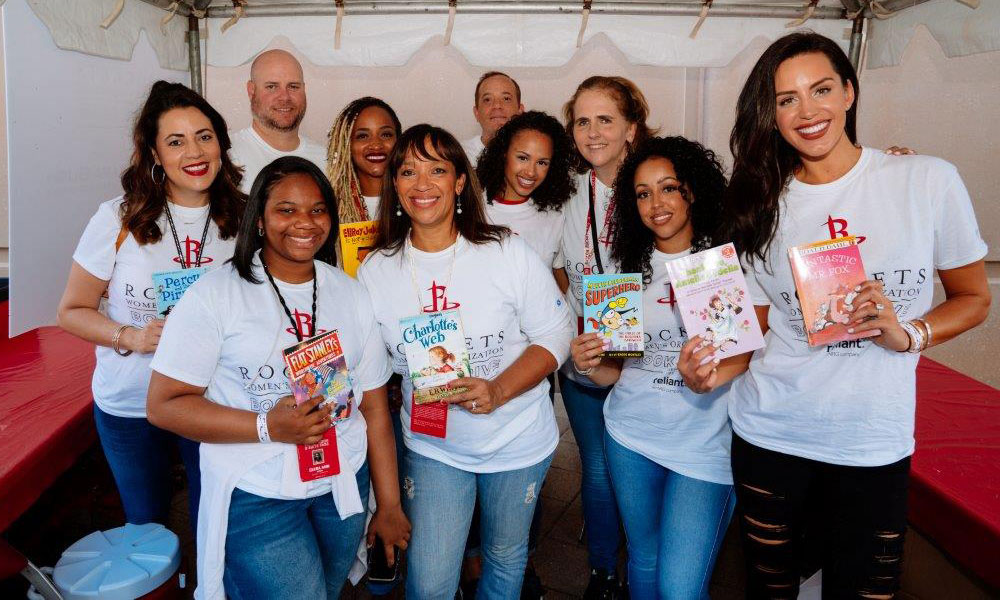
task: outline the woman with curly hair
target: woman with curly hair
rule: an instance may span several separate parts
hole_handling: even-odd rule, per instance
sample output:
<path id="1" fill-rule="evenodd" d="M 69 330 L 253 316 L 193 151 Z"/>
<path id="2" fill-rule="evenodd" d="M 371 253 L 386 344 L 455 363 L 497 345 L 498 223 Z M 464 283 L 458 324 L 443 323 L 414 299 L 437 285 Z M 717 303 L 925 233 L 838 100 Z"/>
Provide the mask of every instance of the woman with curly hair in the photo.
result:
<path id="1" fill-rule="evenodd" d="M 399 119 L 391 107 L 381 99 L 370 97 L 362 97 L 351 102 L 343 109 L 334 122 L 329 133 L 327 160 L 327 174 L 337 199 L 339 222 L 343 224 L 376 219 L 381 195 L 382 181 L 388 158 L 402 129 Z"/>
<path id="2" fill-rule="evenodd" d="M 623 271 L 643 273 L 645 353 L 642 358 L 628 359 L 602 358 L 603 342 L 597 333 L 580 334 L 571 344 L 574 366 L 598 385 L 614 386 L 603 408 L 606 428 L 604 443 L 611 479 L 628 544 L 628 582 L 632 599 L 680 598 L 706 598 L 715 560 L 736 503 L 729 463 L 730 428 L 721 390 L 709 396 L 700 396 L 686 387 L 675 366 L 685 335 L 665 267 L 668 261 L 711 247 L 726 184 L 721 165 L 712 151 L 682 137 L 651 138 L 635 149 L 620 169 L 614 188 L 614 210 L 611 220 L 611 257 Z"/>
<path id="3" fill-rule="evenodd" d="M 146 395 L 151 375 L 150 364 L 165 322 L 165 315 L 157 312 L 152 273 L 198 267 L 216 268 L 231 258 L 246 197 L 240 192 L 241 170 L 229 160 L 230 139 L 224 118 L 198 94 L 179 83 L 155 82 L 134 124 L 132 160 L 120 177 L 124 195 L 101 204 L 83 232 L 75 252 L 66 288 L 58 310 L 58 323 L 67 331 L 98 346 L 92 387 L 96 428 L 118 488 L 128 523 L 165 522 L 170 501 L 169 447 L 178 444 L 187 470 L 192 526 L 196 522 L 199 492 L 198 444 L 154 426 L 147 420 Z M 99 310 L 102 294 L 107 296 L 107 311 Z"/>
<path id="4" fill-rule="evenodd" d="M 571 170 L 573 151 L 572 143 L 562 126 L 555 118 L 543 112 L 529 111 L 516 116 L 501 128 L 487 146 L 478 162 L 477 172 L 485 192 L 487 217 L 495 224 L 507 226 L 537 252 L 546 264 L 550 264 L 561 289 L 565 290 L 568 285 L 561 253 L 561 234 L 564 221 L 561 209 L 576 190 L 576 183 Z"/>

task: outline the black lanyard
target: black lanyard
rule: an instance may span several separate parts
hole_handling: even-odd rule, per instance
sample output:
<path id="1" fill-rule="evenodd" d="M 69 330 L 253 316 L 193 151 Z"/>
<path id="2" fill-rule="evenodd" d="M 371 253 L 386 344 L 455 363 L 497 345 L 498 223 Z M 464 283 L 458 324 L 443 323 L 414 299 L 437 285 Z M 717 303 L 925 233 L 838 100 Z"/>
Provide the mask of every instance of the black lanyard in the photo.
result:
<path id="1" fill-rule="evenodd" d="M 290 310 L 266 264 L 262 257 L 261 261 L 264 271 L 282 306 L 292 326 L 292 330 L 295 334 L 298 341 L 301 342 L 304 338 L 302 334 L 299 330 L 298 324 L 292 315 Z M 312 292 L 312 303 L 311 326 L 310 337 L 316 333 L 317 329 L 316 315 L 317 311 L 317 286 L 318 274 L 314 268 Z"/>
<path id="2" fill-rule="evenodd" d="M 177 232 L 169 207 L 169 202 L 167 202 L 164 207 L 168 223 L 174 240 L 177 253 L 182 269 L 188 268 L 185 256 L 181 246 Z M 200 267 L 207 237 L 207 235 L 211 221 L 211 210 L 209 209 L 205 224 L 197 252 L 197 257 L 195 267 Z"/>
<path id="3" fill-rule="evenodd" d="M 596 202 L 594 184 L 594 176 L 588 177 L 589 191 L 589 207 L 588 220 L 590 225 L 591 235 L 591 241 L 594 252 L 594 256 L 596 264 L 596 273 L 600 274 L 604 273 L 600 252 L 596 221 L 595 206 Z"/>

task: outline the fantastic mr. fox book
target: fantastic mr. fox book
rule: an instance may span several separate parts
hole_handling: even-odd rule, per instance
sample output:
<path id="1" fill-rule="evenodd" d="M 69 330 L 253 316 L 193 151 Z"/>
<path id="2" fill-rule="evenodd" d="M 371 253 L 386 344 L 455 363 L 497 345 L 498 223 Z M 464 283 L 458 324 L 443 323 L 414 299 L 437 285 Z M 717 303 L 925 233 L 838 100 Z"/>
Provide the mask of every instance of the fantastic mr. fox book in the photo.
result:
<path id="1" fill-rule="evenodd" d="M 448 388 L 448 382 L 470 375 L 471 368 L 463 330 L 458 311 L 453 310 L 414 316 L 400 320 L 401 333 L 406 356 L 409 374 L 413 387 L 413 398 L 415 405 L 440 401 L 444 398 L 465 391 L 466 388 Z"/>
<path id="2" fill-rule="evenodd" d="M 714 346 L 718 357 L 723 358 L 748 352 L 764 347 L 763 336 L 753 307 L 748 297 L 746 282 L 733 244 L 730 243 L 666 262 L 667 272 L 688 337 L 699 335 Z"/>
<path id="3" fill-rule="evenodd" d="M 349 372 L 336 329 L 299 342 L 283 351 L 284 360 L 288 368 L 288 377 L 291 390 L 297 404 L 301 404 L 316 396 L 323 396 L 324 400 L 319 406 L 332 405 L 331 420 L 335 423 L 350 417 L 354 397 Z M 298 445 L 300 475 L 303 482 L 338 474 L 340 469 L 336 440 L 336 428 L 331 426 L 317 444 Z"/>
<path id="4" fill-rule="evenodd" d="M 867 279 L 856 238 L 852 236 L 788 248 L 788 252 L 797 294 L 801 308 L 809 346 L 817 346 L 881 335 L 881 331 L 876 329 L 852 334 L 847 332 L 853 313 L 849 310 L 856 295 L 855 288 Z"/>
<path id="5" fill-rule="evenodd" d="M 604 343 L 604 351 L 601 356 L 616 357 L 642 357 L 644 352 L 644 334 L 642 326 L 642 274 L 584 275 L 582 279 L 584 333 L 598 333 Z"/>

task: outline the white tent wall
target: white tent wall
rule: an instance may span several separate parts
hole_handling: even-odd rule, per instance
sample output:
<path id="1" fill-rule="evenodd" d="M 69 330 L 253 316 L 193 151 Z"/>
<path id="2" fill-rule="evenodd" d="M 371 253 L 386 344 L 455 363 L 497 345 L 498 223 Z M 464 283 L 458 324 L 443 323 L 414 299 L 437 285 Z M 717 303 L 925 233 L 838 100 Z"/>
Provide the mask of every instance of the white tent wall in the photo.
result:
<path id="1" fill-rule="evenodd" d="M 7 119 L 8 184 L 10 203 L 10 274 L 13 284 L 10 299 L 10 335 L 54 322 L 57 304 L 63 289 L 76 242 L 99 203 L 121 194 L 119 176 L 130 155 L 130 129 L 132 117 L 152 82 L 159 78 L 187 83 L 187 72 L 163 69 L 147 39 L 141 36 L 129 62 L 65 51 L 57 47 L 47 29 L 24 0 L 9 0 L 2 7 Z"/>

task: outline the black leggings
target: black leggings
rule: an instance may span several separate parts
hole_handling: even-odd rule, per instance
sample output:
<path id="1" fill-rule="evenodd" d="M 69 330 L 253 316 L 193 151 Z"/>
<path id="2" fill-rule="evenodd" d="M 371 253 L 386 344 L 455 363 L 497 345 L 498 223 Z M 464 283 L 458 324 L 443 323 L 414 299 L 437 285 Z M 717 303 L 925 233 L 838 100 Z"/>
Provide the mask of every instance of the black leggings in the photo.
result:
<path id="1" fill-rule="evenodd" d="M 906 524 L 906 506 L 910 458 L 880 467 L 857 467 L 836 465 L 784 454 L 757 447 L 734 434 L 732 446 L 732 466 L 748 577 L 747 598 L 797 598 L 802 567 L 812 558 L 823 571 L 823 598 L 891 598 L 898 589 Z"/>

